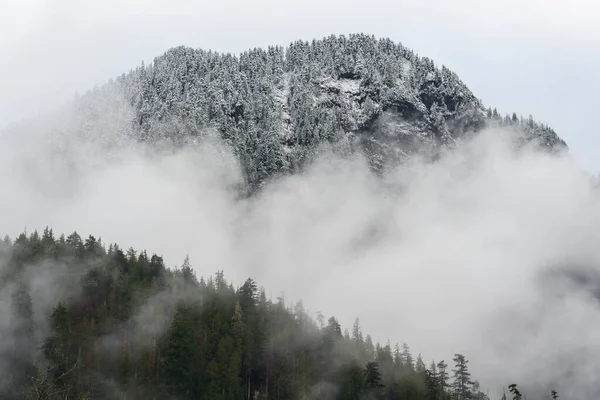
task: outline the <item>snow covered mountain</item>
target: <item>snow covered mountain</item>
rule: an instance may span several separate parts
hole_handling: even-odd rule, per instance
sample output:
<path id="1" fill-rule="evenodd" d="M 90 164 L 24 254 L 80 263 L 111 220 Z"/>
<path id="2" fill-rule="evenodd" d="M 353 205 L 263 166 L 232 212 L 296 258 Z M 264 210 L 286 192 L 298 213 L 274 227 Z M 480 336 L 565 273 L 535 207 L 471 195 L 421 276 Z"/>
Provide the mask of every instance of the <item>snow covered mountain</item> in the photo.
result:
<path id="1" fill-rule="evenodd" d="M 97 100 L 113 89 L 125 92 L 125 101 L 133 107 L 128 133 L 140 140 L 152 142 L 164 140 L 182 142 L 209 127 L 217 129 L 225 140 L 232 145 L 243 166 L 247 181 L 253 188 L 277 174 L 297 171 L 324 143 L 332 146 L 335 151 L 348 152 L 363 151 L 376 171 L 398 163 L 416 153 L 434 158 L 440 148 L 452 145 L 466 135 L 495 124 L 512 127 L 520 132 L 525 143 L 534 140 L 551 151 L 567 147 L 552 129 L 529 118 L 525 119 L 512 115 L 501 116 L 495 109 L 486 109 L 455 73 L 443 66 L 439 69 L 430 58 L 420 57 L 399 43 L 362 34 L 332 36 L 311 42 L 297 41 L 288 46 L 249 50 L 237 56 L 183 47 L 172 48 L 149 65 L 143 65 L 102 86 L 87 93 L 77 101 L 91 123 L 100 113 Z"/>

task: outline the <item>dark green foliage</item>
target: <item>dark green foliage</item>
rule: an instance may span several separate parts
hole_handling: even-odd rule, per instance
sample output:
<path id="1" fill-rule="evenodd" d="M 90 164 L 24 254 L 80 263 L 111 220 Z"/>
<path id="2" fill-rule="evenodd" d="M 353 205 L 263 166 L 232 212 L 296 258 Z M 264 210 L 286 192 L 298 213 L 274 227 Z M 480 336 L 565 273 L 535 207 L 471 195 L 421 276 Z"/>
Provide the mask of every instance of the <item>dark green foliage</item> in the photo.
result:
<path id="1" fill-rule="evenodd" d="M 0 354 L 0 367 L 4 367 L 8 366 L 8 370 L 5 370 L 5 375 L 0 380 L 0 398 L 17 399 L 18 390 L 30 382 L 30 377 L 35 374 L 34 359 L 33 359 L 35 347 L 33 315 L 31 298 L 28 287 L 20 278 L 13 290 L 10 307 L 11 311 L 10 319 L 10 328 L 7 337 L 2 338 L 8 346 Z"/>
<path id="2" fill-rule="evenodd" d="M 3 287 L 11 286 L 16 350 L 2 357 L 11 360 L 13 377 L 0 381 L 0 397 L 8 399 L 150 399 L 213 399 L 218 400 L 261 399 L 265 400 L 302 399 L 308 395 L 337 400 L 392 399 L 403 400 L 486 400 L 477 383 L 472 382 L 465 357 L 455 354 L 454 379 L 450 383 L 446 362 L 432 363 L 428 370 L 420 355 L 414 360 L 408 345 L 374 344 L 369 334 L 364 337 L 357 319 L 350 334 L 344 336 L 338 319 L 332 317 L 318 325 L 308 316 L 300 302 L 292 309 L 286 307 L 282 299 L 272 302 L 251 278 L 236 289 L 226 281 L 222 270 L 207 279 L 197 279 L 187 256 L 181 268 L 172 270 L 165 267 L 161 257 L 130 249 L 125 253 L 115 244 L 106 247 L 91 235 L 83 242 L 77 233 L 57 239 L 48 228 L 43 235 L 20 235 L 15 242 L 3 241 L 0 252 L 11 273 L 3 277 Z M 31 296 L 22 275 L 26 264 L 35 268 L 54 268 L 59 264 L 67 268 L 62 298 L 47 315 L 50 330 L 40 343 L 35 343 Z M 511 394 L 518 395 L 516 386 L 510 385 Z M 34 365 L 34 356 L 41 360 Z"/>
<path id="3" fill-rule="evenodd" d="M 365 397 L 369 399 L 382 399 L 384 393 L 382 389 L 384 386 L 382 383 L 382 377 L 380 372 L 378 362 L 371 361 L 366 364 L 365 373 Z"/>
<path id="4" fill-rule="evenodd" d="M 425 400 L 441 400 L 444 393 L 442 392 L 441 387 L 440 381 L 438 376 L 436 370 L 432 369 L 426 371 L 425 380 Z"/>
<path id="5" fill-rule="evenodd" d="M 443 359 L 437 365 L 437 375 L 439 384 L 440 392 L 443 393 L 447 393 L 449 390 L 449 375 L 447 371 L 448 366 Z"/>
<path id="6" fill-rule="evenodd" d="M 189 390 L 188 385 L 191 380 L 192 365 L 194 350 L 194 329 L 191 311 L 188 308 L 180 306 L 176 311 L 170 328 L 166 335 L 164 350 L 164 358 L 162 366 L 162 377 L 169 387 L 169 392 L 181 396 L 189 395 Z"/>
<path id="7" fill-rule="evenodd" d="M 338 374 L 339 376 L 337 380 L 340 388 L 339 398 L 346 400 L 359 400 L 365 388 L 365 372 L 363 368 L 355 362 L 352 362 L 340 368 Z"/>

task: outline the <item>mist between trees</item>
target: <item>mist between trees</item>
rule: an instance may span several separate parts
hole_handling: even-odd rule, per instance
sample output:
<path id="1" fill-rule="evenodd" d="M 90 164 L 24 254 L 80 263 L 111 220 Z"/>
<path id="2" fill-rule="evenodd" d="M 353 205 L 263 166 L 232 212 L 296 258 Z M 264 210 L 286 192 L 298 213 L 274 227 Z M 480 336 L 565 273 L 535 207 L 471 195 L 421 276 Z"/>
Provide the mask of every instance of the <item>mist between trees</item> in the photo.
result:
<path id="1" fill-rule="evenodd" d="M 320 312 L 315 323 L 299 303 L 289 309 L 281 296 L 272 302 L 251 278 L 238 288 L 227 282 L 222 271 L 208 278 L 197 278 L 187 257 L 180 268 L 167 269 L 161 257 L 130 249 L 125 252 L 116 245 L 105 246 L 92 235 L 84 240 L 76 233 L 56 238 L 50 228 L 41 233 L 21 234 L 13 243 L 8 237 L 1 243 L 2 275 L 2 300 L 7 309 L 2 320 L 3 345 L 0 349 L 2 374 L 1 389 L 2 398 L 61 399 L 164 399 L 177 398 L 244 399 L 488 399 L 477 380 L 472 380 L 467 360 L 463 354 L 454 354 L 452 370 L 444 360 L 426 365 L 421 355 L 414 357 L 408 345 L 375 344 L 370 335 L 364 336 L 357 318 L 350 332 L 343 330 L 334 316 L 326 320 Z M 47 273 L 63 272 L 58 286 L 50 288 L 59 299 L 55 307 L 48 303 L 48 292 L 39 294 L 34 277 Z M 509 390 L 519 399 L 520 392 L 512 385 Z"/>
<path id="2" fill-rule="evenodd" d="M 551 155 L 526 148 L 516 152 L 498 131 L 492 131 L 449 153 L 435 164 L 414 161 L 383 177 L 374 175 L 361 158 L 343 159 L 326 152 L 303 172 L 272 183 L 255 196 L 240 199 L 235 188 L 240 175 L 227 147 L 208 137 L 196 147 L 158 152 L 132 144 L 106 153 L 89 151 L 89 146 L 73 146 L 64 161 L 36 171 L 24 163 L 1 173 L 9 194 L 2 203 L 4 226 L 33 225 L 45 220 L 62 229 L 78 225 L 121 243 L 160 249 L 172 260 L 191 255 L 179 268 L 167 268 L 163 258 L 76 234 L 56 237 L 50 228 L 5 240 L 2 253 L 3 355 L 4 386 L 6 396 L 118 398 L 322 398 L 441 398 L 460 395 L 499 398 L 510 381 L 519 383 L 530 398 L 544 398 L 556 389 L 564 396 L 587 397 L 596 391 L 591 374 L 599 367 L 594 357 L 598 282 L 594 223 L 599 215 L 593 181 L 565 156 Z M 211 277 L 211 271 L 231 271 L 231 282 L 220 272 Z M 10 157 L 22 161 L 27 158 L 16 150 Z M 267 289 L 286 293 L 274 298 Z M 413 354 L 405 342 L 421 353 Z M 254 282 L 265 282 L 266 291 Z"/>
<path id="3" fill-rule="evenodd" d="M 3 387 L 7 396 L 42 398 L 261 398 L 348 398 L 375 397 L 407 399 L 483 396 L 515 396 L 507 386 L 513 383 L 530 399 L 549 397 L 554 389 L 564 398 L 596 398 L 600 363 L 595 356 L 598 349 L 598 224 L 600 216 L 595 181 L 564 153 L 550 154 L 534 146 L 515 147 L 512 130 L 497 125 L 472 138 L 462 138 L 435 160 L 415 156 L 394 167 L 374 170 L 372 160 L 330 143 L 315 147 L 296 172 L 272 177 L 248 193 L 248 171 L 235 146 L 215 130 L 202 129 L 178 144 L 142 143 L 127 135 L 132 111 L 122 97 L 109 98 L 94 124 L 73 109 L 27 126 L 23 135 L 0 135 L 0 220 L 7 233 L 27 232 L 5 241 L 0 266 L 2 289 L 0 293 Z M 62 237 L 54 232 L 81 232 Z M 164 129 L 180 129 L 164 121 Z"/>

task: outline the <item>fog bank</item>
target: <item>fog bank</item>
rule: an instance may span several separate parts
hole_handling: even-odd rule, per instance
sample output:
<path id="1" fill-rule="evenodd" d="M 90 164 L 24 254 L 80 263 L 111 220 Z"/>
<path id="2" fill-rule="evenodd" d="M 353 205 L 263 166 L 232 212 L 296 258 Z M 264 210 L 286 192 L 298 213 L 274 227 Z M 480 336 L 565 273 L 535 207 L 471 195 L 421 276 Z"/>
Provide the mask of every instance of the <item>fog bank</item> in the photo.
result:
<path id="1" fill-rule="evenodd" d="M 343 160 L 326 153 L 301 174 L 290 176 L 270 185 L 254 199 L 239 199 L 234 189 L 241 181 L 240 169 L 230 149 L 211 132 L 201 132 L 197 141 L 182 150 L 149 148 L 124 138 L 129 112 L 122 102 L 106 102 L 110 113 L 100 114 L 93 124 L 69 108 L 49 121 L 15 128 L 18 133 L 0 134 L 0 218 L 3 232 L 12 235 L 50 226 L 56 232 L 101 236 L 105 244 L 113 242 L 162 254 L 169 266 L 180 265 L 187 253 L 199 277 L 221 270 L 238 285 L 248 276 L 256 279 L 273 299 L 283 291 L 288 304 L 302 299 L 309 312 L 336 316 L 347 329 L 358 316 L 364 331 L 380 341 L 405 342 L 426 358 L 450 362 L 455 351 L 467 355 L 473 374 L 493 396 L 503 385 L 522 382 L 558 390 L 563 397 L 590 398 L 599 395 L 594 378 L 600 374 L 598 357 L 600 328 L 598 293 L 600 285 L 599 254 L 595 245 L 600 242 L 600 204 L 589 176 L 567 155 L 550 155 L 528 148 L 515 153 L 510 145 L 510 132 L 490 129 L 432 164 L 415 160 L 381 179 L 374 177 L 361 157 Z M 84 139 L 76 139 L 79 132 L 86 132 Z"/>

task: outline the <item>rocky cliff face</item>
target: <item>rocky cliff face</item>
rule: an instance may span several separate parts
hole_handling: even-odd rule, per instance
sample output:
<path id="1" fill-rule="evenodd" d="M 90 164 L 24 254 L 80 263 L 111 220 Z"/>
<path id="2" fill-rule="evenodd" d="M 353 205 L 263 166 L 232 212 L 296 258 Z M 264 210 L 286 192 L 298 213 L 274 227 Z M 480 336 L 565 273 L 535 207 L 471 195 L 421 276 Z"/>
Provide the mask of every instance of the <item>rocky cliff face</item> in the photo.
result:
<path id="1" fill-rule="evenodd" d="M 216 128 L 224 139 L 232 145 L 242 164 L 248 183 L 255 186 L 275 175 L 298 170 L 322 145 L 327 144 L 341 152 L 363 152 L 377 171 L 396 164 L 416 153 L 434 158 L 442 147 L 452 146 L 464 136 L 492 125 L 509 126 L 520 132 L 523 143 L 534 141 L 551 151 L 566 148 L 565 144 L 552 129 L 529 118 L 524 120 L 515 115 L 502 117 L 496 110 L 486 109 L 454 72 L 443 66 L 439 69 L 433 62 L 390 40 L 360 34 L 347 36 L 334 36 L 310 42 L 295 41 L 287 48 L 254 49 L 237 56 L 181 47 L 171 49 L 148 65 L 143 65 L 111 82 L 86 94 L 79 100 L 80 108 L 92 122 L 99 113 L 95 106 L 107 91 L 117 89 L 123 91 L 126 100 L 133 108 L 128 133 L 143 141 L 151 142 L 164 140 L 180 142 L 200 134 L 207 127 Z"/>

